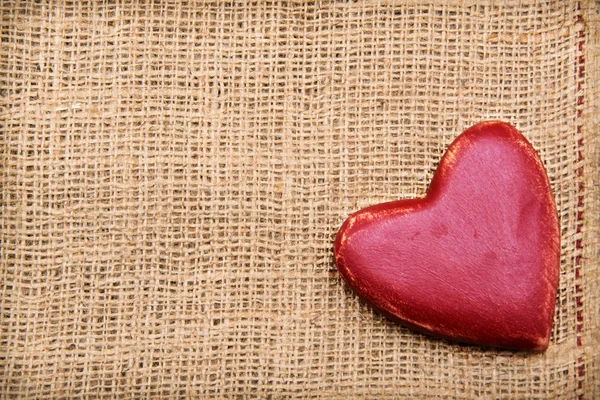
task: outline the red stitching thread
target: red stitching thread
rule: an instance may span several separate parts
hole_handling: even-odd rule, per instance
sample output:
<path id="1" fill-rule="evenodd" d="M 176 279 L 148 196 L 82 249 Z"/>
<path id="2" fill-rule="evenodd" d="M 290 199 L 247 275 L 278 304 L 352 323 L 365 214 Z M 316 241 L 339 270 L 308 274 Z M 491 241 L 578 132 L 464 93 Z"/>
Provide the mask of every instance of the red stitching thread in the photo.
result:
<path id="1" fill-rule="evenodd" d="M 577 89 L 579 94 L 577 98 L 577 108 L 576 112 L 577 124 L 576 128 L 578 137 L 577 148 L 577 160 L 580 165 L 577 169 L 576 173 L 579 180 L 578 186 L 577 217 L 576 233 L 580 236 L 583 226 L 583 206 L 584 202 L 583 163 L 583 151 L 582 124 L 581 119 L 583 110 L 584 98 L 583 94 L 584 68 L 584 30 L 583 25 L 579 32 L 579 38 L 578 47 L 579 55 L 577 65 Z M 575 245 L 577 253 L 575 260 L 576 300 L 576 305 L 577 309 L 576 316 L 577 347 L 582 347 L 583 316 L 582 309 L 582 291 L 580 282 L 581 276 L 581 252 L 583 247 L 581 238 L 578 238 Z M 578 357 L 577 361 L 578 391 L 583 390 L 585 372 L 585 365 L 583 361 L 583 357 Z M 581 8 L 581 2 L 577 2 L 577 22 L 583 24 L 583 18 Z M 579 400 L 584 400 L 584 394 L 582 391 L 578 396 Z"/>

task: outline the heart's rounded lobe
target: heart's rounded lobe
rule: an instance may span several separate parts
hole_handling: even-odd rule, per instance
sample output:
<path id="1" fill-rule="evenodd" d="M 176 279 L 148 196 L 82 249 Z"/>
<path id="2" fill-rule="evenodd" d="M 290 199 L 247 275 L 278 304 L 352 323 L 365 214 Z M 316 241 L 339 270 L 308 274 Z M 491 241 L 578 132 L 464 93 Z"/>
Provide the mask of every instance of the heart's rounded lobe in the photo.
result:
<path id="1" fill-rule="evenodd" d="M 425 197 L 421 199 L 401 200 L 376 205 L 360 210 L 347 219 L 338 232 L 334 246 L 335 260 L 341 275 L 358 295 L 389 318 L 418 331 L 461 342 L 514 349 L 545 350 L 549 344 L 559 274 L 560 258 L 560 233 L 555 201 L 542 162 L 529 142 L 511 125 L 496 121 L 479 123 L 465 131 L 452 143 L 441 160 Z"/>

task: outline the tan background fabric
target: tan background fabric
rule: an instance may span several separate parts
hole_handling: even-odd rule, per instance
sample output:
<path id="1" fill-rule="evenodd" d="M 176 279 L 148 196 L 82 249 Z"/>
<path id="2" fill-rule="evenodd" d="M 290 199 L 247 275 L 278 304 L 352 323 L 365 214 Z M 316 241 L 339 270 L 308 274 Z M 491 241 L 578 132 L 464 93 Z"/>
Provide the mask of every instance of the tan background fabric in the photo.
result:
<path id="1" fill-rule="evenodd" d="M 598 4 L 572 1 L 449 1 L 229 3 L 161 2 L 2 2 L 0 67 L 1 131 L 1 237 L 0 394 L 14 398 L 101 397 L 291 397 L 592 398 L 600 396 L 599 325 L 599 238 L 598 53 Z M 464 129 L 486 118 L 510 121 L 528 137 L 543 158 L 555 193 L 562 225 L 561 279 L 550 349 L 539 355 L 452 344 L 399 327 L 370 310 L 342 283 L 332 259 L 332 239 L 343 220 L 360 206 L 423 195 L 444 149 Z"/>
<path id="2" fill-rule="evenodd" d="M 584 135 L 583 141 L 585 205 L 582 230 L 584 234 L 582 245 L 584 252 L 581 263 L 581 291 L 582 311 L 581 334 L 582 342 L 585 352 L 580 358 L 583 363 L 584 385 L 584 392 L 588 398 L 600 398 L 600 133 L 600 1 L 583 3 L 586 40 L 585 45 L 583 77 L 585 77 L 582 116 L 584 121 L 583 130 Z"/>

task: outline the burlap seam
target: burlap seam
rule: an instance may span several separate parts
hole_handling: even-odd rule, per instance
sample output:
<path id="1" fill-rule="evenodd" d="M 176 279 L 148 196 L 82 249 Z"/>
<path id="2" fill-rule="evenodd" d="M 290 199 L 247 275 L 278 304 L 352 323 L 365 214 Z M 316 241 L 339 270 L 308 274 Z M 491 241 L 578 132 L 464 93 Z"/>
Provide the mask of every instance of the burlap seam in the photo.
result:
<path id="1" fill-rule="evenodd" d="M 584 101 L 583 82 L 585 78 L 584 60 L 584 44 L 585 36 L 582 12 L 582 4 L 578 1 L 577 6 L 578 14 L 577 21 L 581 26 L 579 32 L 577 72 L 577 88 L 579 93 L 576 102 L 577 106 L 576 119 L 576 129 L 578 137 L 577 146 L 578 155 L 577 160 L 580 165 L 577 170 L 577 176 L 579 179 L 577 208 L 578 206 L 576 233 L 581 234 L 584 222 L 583 210 L 584 202 L 584 183 L 583 178 L 584 174 L 583 155 L 583 122 L 582 118 Z M 580 350 L 582 346 L 582 334 L 584 325 L 582 307 L 582 299 L 583 295 L 581 283 L 581 252 L 583 247 L 581 236 L 576 241 L 576 248 L 579 253 L 576 257 L 575 262 L 576 286 L 575 284 L 577 310 L 576 317 L 577 346 Z M 583 356 L 580 355 L 577 360 L 578 365 L 577 368 L 578 379 L 577 386 L 579 392 L 578 399 L 580 400 L 584 399 L 583 387 L 585 378 L 585 367 Z"/>

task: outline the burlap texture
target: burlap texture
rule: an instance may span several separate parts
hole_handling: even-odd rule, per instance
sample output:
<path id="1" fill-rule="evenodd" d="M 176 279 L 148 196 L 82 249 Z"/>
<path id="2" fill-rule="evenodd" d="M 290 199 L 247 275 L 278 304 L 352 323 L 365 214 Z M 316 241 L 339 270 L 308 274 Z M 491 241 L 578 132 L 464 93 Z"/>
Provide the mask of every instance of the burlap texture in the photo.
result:
<path id="1" fill-rule="evenodd" d="M 598 238 L 599 228 L 598 75 L 598 4 L 569 1 L 425 1 L 401 2 L 285 2 L 281 3 L 109 2 L 2 2 L 0 67 L 1 131 L 1 235 L 0 396 L 10 398 L 107 397 L 289 397 L 592 398 L 600 396 L 598 349 L 599 305 Z M 444 149 L 464 129 L 484 119 L 500 119 L 514 124 L 534 145 L 545 163 L 557 200 L 562 229 L 561 277 L 551 343 L 547 353 L 531 354 L 460 345 L 424 336 L 393 324 L 364 305 L 342 282 L 333 263 L 332 240 L 342 221 L 360 206 L 423 195 Z"/>

